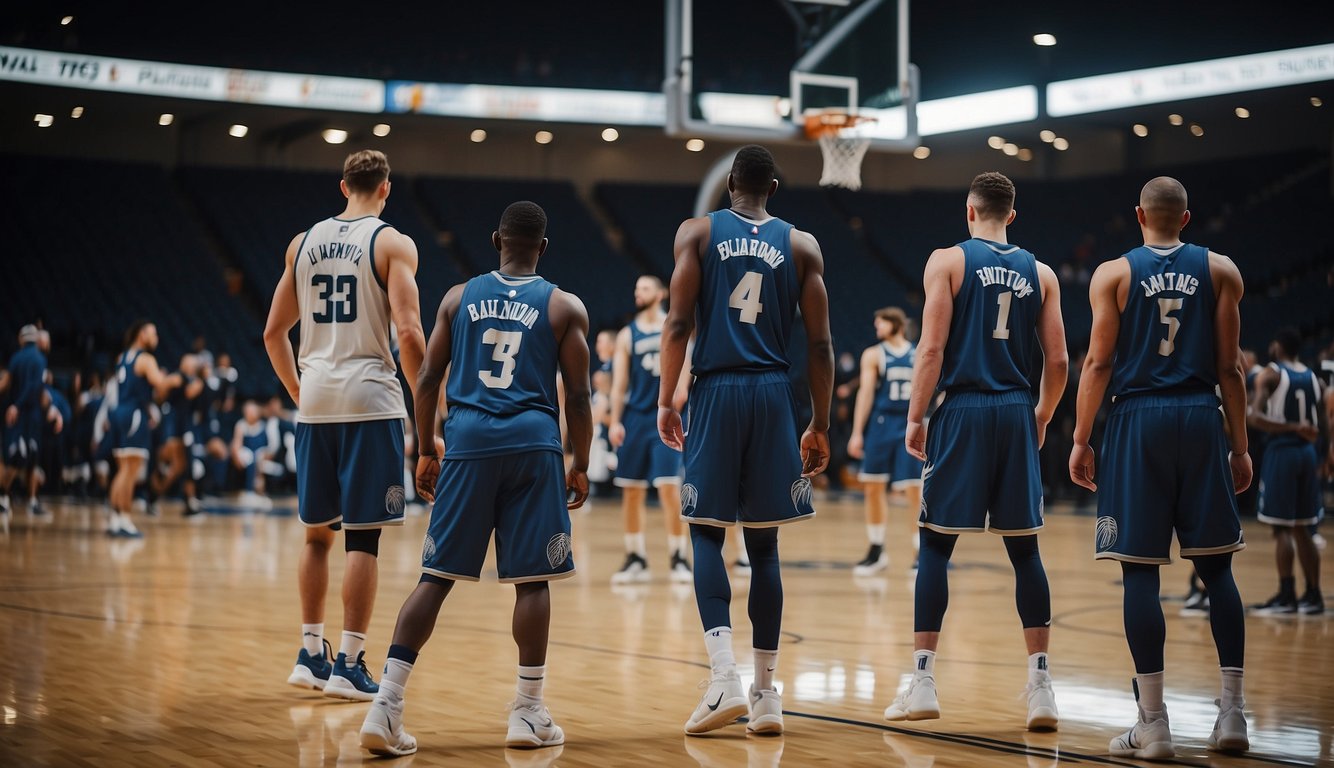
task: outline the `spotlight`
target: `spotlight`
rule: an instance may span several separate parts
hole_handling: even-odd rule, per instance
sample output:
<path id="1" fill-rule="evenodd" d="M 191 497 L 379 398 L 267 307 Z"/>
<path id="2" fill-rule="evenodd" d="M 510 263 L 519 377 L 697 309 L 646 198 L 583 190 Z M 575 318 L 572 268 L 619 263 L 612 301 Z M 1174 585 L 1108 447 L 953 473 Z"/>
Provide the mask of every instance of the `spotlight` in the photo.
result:
<path id="1" fill-rule="evenodd" d="M 1146 137 L 1149 133 L 1147 125 L 1141 124 L 1134 124 L 1131 129 L 1135 135 L 1139 137 Z"/>
<path id="2" fill-rule="evenodd" d="M 554 137 L 550 131 L 543 130 L 537 132 L 534 138 L 537 143 L 543 145 L 551 143 Z"/>
<path id="3" fill-rule="evenodd" d="M 1234 111 L 1236 116 L 1242 119 L 1246 119 L 1250 117 L 1250 113 L 1248 109 L 1244 107 L 1237 107 Z"/>
<path id="4" fill-rule="evenodd" d="M 62 26 L 67 26 L 71 24 L 75 17 L 71 15 L 67 15 L 62 17 L 60 24 Z"/>
<path id="5" fill-rule="evenodd" d="M 930 148 L 926 146 L 918 146 L 913 151 L 913 157 L 920 160 L 926 159 L 930 156 L 931 152 Z"/>
<path id="6" fill-rule="evenodd" d="M 601 138 L 606 142 L 614 142 L 619 138 L 619 134 L 618 130 L 612 127 L 607 127 L 601 133 Z"/>
<path id="7" fill-rule="evenodd" d="M 487 132 L 483 129 L 474 129 L 470 135 L 470 140 L 474 143 L 479 143 L 484 142 L 487 138 Z"/>
<path id="8" fill-rule="evenodd" d="M 1002 149 L 1006 142 L 1001 136 L 990 136 L 987 141 L 989 147 L 993 149 Z"/>
<path id="9" fill-rule="evenodd" d="M 1056 134 L 1050 130 L 1042 130 L 1039 135 L 1040 139 L 1045 143 L 1051 143 L 1056 139 Z"/>
<path id="10" fill-rule="evenodd" d="M 248 126 L 241 124 L 234 124 L 230 126 L 228 133 L 231 136 L 237 138 L 241 138 L 246 136 L 248 132 Z"/>
<path id="11" fill-rule="evenodd" d="M 1198 124 L 1193 123 L 1190 127 L 1190 133 L 1196 137 L 1202 137 L 1204 134 L 1204 129 Z"/>
<path id="12" fill-rule="evenodd" d="M 48 114 L 38 113 L 33 117 L 37 127 L 43 128 L 50 127 L 53 123 L 54 119 L 52 115 Z"/>
<path id="13" fill-rule="evenodd" d="M 1183 124 L 1183 119 L 1181 115 L 1173 113 L 1168 116 L 1168 120 L 1171 125 L 1175 126 L 1179 126 Z"/>
<path id="14" fill-rule="evenodd" d="M 82 117 L 84 113 L 84 107 L 80 106 L 76 106 L 71 110 L 70 117 L 73 119 L 78 119 Z"/>
<path id="15" fill-rule="evenodd" d="M 1059 151 L 1066 151 L 1069 147 L 1069 142 L 1064 138 L 1058 137 L 1053 142 L 1052 146 Z"/>
<path id="16" fill-rule="evenodd" d="M 384 137 L 390 134 L 391 129 L 390 125 L 383 123 L 375 125 L 372 130 L 373 135 L 377 137 Z"/>
<path id="17" fill-rule="evenodd" d="M 170 113 L 164 113 L 159 116 L 158 123 L 161 126 L 168 126 L 172 124 L 174 120 L 174 115 Z"/>
<path id="18" fill-rule="evenodd" d="M 1020 148 L 1017 154 L 1017 158 L 1021 161 L 1026 162 L 1033 160 L 1034 154 L 1030 148 Z"/>
<path id="19" fill-rule="evenodd" d="M 1034 35 L 1032 39 L 1035 44 L 1039 46 L 1046 47 L 1056 46 L 1057 42 L 1056 37 L 1049 33 L 1040 33 Z"/>
<path id="20" fill-rule="evenodd" d="M 685 146 L 688 151 L 695 152 L 701 152 L 705 147 L 705 142 L 701 139 L 695 138 L 687 141 Z"/>
<path id="21" fill-rule="evenodd" d="M 348 133 L 346 130 L 338 129 L 325 129 L 321 134 L 325 142 L 331 144 L 342 144 L 348 139 Z"/>

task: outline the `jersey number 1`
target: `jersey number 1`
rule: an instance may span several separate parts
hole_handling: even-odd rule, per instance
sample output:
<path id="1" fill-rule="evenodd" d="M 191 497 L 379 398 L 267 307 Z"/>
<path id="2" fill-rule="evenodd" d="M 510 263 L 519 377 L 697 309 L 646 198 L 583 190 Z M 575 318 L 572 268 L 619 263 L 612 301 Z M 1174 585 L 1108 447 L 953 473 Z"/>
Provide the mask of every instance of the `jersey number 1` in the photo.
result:
<path id="1" fill-rule="evenodd" d="M 745 273 L 729 297 L 729 308 L 735 308 L 740 310 L 740 321 L 749 324 L 755 324 L 759 315 L 763 310 L 763 306 L 760 300 L 763 274 L 751 271 Z"/>
<path id="2" fill-rule="evenodd" d="M 493 346 L 492 360 L 502 364 L 498 375 L 489 370 L 478 371 L 479 379 L 490 389 L 508 389 L 513 382 L 516 359 L 523 337 L 521 332 L 503 331 L 492 328 L 485 331 L 482 337 L 482 344 Z"/>

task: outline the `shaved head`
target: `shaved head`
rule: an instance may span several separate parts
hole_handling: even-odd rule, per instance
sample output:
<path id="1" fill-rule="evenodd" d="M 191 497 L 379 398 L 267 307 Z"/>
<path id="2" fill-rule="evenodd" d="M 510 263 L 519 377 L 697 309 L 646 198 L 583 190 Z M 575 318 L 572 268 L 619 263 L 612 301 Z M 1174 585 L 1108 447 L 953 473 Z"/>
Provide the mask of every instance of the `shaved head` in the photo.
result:
<path id="1" fill-rule="evenodd" d="M 1148 224 L 1156 229 L 1170 230 L 1180 228 L 1182 216 L 1187 210 L 1187 193 L 1183 185 L 1174 178 L 1163 176 L 1150 180 L 1143 188 L 1140 195 L 1139 205 L 1145 213 Z"/>

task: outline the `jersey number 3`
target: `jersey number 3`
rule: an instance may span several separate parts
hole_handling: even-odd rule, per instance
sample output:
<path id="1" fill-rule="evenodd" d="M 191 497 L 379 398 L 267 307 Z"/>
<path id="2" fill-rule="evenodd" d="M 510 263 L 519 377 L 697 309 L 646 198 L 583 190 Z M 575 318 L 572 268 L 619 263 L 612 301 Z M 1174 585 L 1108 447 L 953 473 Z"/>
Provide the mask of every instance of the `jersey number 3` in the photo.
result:
<path id="1" fill-rule="evenodd" d="M 485 386 L 492 389 L 508 389 L 513 381 L 517 355 L 523 338 L 521 332 L 503 331 L 492 328 L 485 331 L 482 337 L 482 344 L 493 345 L 492 361 L 501 363 L 500 373 L 495 375 L 490 369 L 479 371 L 478 376 Z"/>
<path id="2" fill-rule="evenodd" d="M 729 300 L 729 308 L 735 308 L 740 310 L 740 321 L 749 324 L 755 324 L 764 307 L 760 301 L 763 276 L 760 272 L 746 272 L 730 295 Z"/>
<path id="3" fill-rule="evenodd" d="M 356 290 L 357 284 L 356 275 L 341 275 L 317 274 L 312 276 L 312 286 L 321 289 L 317 299 L 323 302 L 323 310 L 313 313 L 312 319 L 319 324 L 353 322 L 357 319 Z"/>

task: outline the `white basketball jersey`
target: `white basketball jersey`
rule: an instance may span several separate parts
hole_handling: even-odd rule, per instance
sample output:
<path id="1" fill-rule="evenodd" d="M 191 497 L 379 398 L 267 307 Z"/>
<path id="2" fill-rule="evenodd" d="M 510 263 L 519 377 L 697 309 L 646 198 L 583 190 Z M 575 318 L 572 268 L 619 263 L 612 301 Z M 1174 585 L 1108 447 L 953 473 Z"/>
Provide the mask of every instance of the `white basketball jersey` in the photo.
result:
<path id="1" fill-rule="evenodd" d="M 314 225 L 305 236 L 294 261 L 294 275 L 300 313 L 300 339 L 298 363 L 302 379 L 297 421 L 307 423 L 353 422 L 407 417 L 390 344 L 390 311 L 387 291 L 375 270 L 374 240 L 388 225 L 376 217 L 368 216 L 350 220 L 330 218 Z"/>

